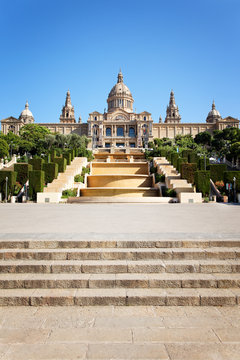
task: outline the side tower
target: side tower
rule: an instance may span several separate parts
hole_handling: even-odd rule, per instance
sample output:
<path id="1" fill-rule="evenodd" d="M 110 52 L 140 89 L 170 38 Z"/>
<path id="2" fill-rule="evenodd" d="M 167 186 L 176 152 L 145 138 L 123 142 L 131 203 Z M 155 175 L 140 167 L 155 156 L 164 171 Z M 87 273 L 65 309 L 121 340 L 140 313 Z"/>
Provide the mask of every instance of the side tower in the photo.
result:
<path id="1" fill-rule="evenodd" d="M 64 105 L 62 109 L 62 113 L 60 116 L 60 123 L 76 123 L 74 111 L 74 106 L 72 106 L 71 101 L 70 92 L 68 89 L 65 102 L 65 107 Z"/>
<path id="2" fill-rule="evenodd" d="M 170 99 L 169 104 L 167 107 L 166 114 L 165 123 L 180 123 L 181 119 L 181 116 L 180 116 L 178 107 L 175 102 L 175 99 L 173 89 L 170 94 Z"/>

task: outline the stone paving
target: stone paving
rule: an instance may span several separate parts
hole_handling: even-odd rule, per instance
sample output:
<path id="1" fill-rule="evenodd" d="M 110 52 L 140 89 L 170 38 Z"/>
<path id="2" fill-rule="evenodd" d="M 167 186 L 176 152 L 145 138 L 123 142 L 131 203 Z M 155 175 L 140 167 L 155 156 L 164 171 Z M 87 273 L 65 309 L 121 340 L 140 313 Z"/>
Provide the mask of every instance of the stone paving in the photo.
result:
<path id="1" fill-rule="evenodd" d="M 34 360 L 116 359 L 201 360 L 240 360 L 240 306 L 213 307 L 170 306 L 101 306 L 39 307 L 35 306 L 21 307 L 0 307 L 0 360 Z M 141 240 L 172 239 L 206 240 L 217 239 L 224 241 L 228 239 L 239 240 L 240 226 L 239 218 L 240 207 L 221 204 L 184 205 L 178 204 L 151 205 L 147 204 L 129 205 L 111 204 L 99 205 L 70 205 L 0 204 L 0 223 L 1 227 L 0 240 L 46 240 L 73 239 L 98 240 L 124 239 Z M 226 281 L 230 276 L 226 274 Z"/>
<path id="2" fill-rule="evenodd" d="M 233 308 L 207 307 L 203 308 L 185 307 L 124 307 L 102 306 L 100 307 L 56 307 L 0 308 L 0 360 L 7 360 L 74 359 L 133 359 L 184 360 L 188 359 L 195 360 L 235 360 L 240 359 L 240 312 L 238 307 Z"/>

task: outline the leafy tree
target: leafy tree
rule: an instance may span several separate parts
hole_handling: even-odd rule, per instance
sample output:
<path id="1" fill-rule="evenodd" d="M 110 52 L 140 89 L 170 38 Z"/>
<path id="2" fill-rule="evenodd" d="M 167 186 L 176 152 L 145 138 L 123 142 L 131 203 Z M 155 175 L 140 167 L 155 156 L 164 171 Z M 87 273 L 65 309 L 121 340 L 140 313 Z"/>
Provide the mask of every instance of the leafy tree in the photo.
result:
<path id="1" fill-rule="evenodd" d="M 211 144 L 212 137 L 209 132 L 205 131 L 203 132 L 201 132 L 195 136 L 194 140 L 196 144 L 204 145 L 206 146 L 210 146 Z"/>
<path id="2" fill-rule="evenodd" d="M 0 140 L 0 158 L 3 158 L 9 155 L 9 147 L 7 142 L 1 137 Z"/>
<path id="3" fill-rule="evenodd" d="M 43 140 L 45 140 L 46 135 L 50 134 L 50 130 L 45 127 L 41 126 L 37 124 L 26 124 L 21 128 L 19 133 L 21 141 L 22 140 L 27 141 L 32 144 L 31 150 L 29 152 L 33 155 L 37 154 L 40 155 L 46 152 L 46 148 L 45 148 Z"/>

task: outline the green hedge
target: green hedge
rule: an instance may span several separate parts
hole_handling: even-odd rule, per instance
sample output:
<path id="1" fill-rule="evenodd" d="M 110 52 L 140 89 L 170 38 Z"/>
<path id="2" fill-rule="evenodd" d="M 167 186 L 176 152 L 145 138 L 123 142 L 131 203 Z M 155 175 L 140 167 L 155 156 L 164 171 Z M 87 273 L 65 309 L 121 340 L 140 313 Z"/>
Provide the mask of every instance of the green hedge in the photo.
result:
<path id="1" fill-rule="evenodd" d="M 201 170 L 205 170 L 204 166 L 205 168 L 204 161 L 205 163 L 204 157 L 200 157 L 198 161 L 198 169 Z M 208 168 L 209 164 L 209 160 L 206 156 L 206 169 Z"/>
<path id="2" fill-rule="evenodd" d="M 208 196 L 210 192 L 210 171 L 209 171 L 200 170 L 195 172 L 195 177 L 194 181 L 198 192 L 202 192 L 203 196 Z"/>
<path id="3" fill-rule="evenodd" d="M 18 182 L 22 185 L 24 185 L 27 181 L 29 178 L 29 171 L 31 171 L 33 170 L 33 166 L 31 164 L 23 163 L 18 163 L 14 164 L 14 170 L 17 174 L 17 179 L 16 177 L 17 182 Z"/>
<path id="4" fill-rule="evenodd" d="M 174 152 L 174 153 L 171 154 L 171 163 L 177 170 L 177 161 L 179 157 L 179 154 Z"/>
<path id="5" fill-rule="evenodd" d="M 236 180 L 236 191 L 239 192 L 240 192 L 240 171 L 228 171 L 224 172 L 224 181 L 225 185 L 227 183 L 232 183 L 233 185 L 233 179 L 235 176 Z"/>
<path id="6" fill-rule="evenodd" d="M 55 179 L 57 178 L 58 174 L 58 164 L 56 163 L 45 163 L 43 166 L 43 170 L 45 173 L 45 184 L 50 183 Z"/>
<path id="7" fill-rule="evenodd" d="M 160 155 L 161 157 L 165 157 L 165 159 L 167 155 L 167 151 L 164 149 L 160 149 Z"/>
<path id="8" fill-rule="evenodd" d="M 6 177 L 8 177 L 8 183 L 7 181 L 8 186 L 7 187 L 7 191 L 8 197 L 14 193 L 14 189 L 16 182 L 17 173 L 14 171 L 0 171 L 0 191 L 2 194 L 2 200 L 4 200 L 6 195 Z"/>
<path id="9" fill-rule="evenodd" d="M 183 158 L 188 158 L 186 159 L 190 160 L 188 159 L 189 155 L 193 153 L 193 150 L 189 149 L 184 149 L 186 150 L 182 150 L 181 155 Z"/>
<path id="10" fill-rule="evenodd" d="M 217 181 L 224 181 L 224 172 L 228 171 L 227 170 L 227 168 L 226 164 L 210 164 L 208 167 L 210 171 L 210 177 L 213 181 L 215 183 Z"/>
<path id="11" fill-rule="evenodd" d="M 44 160 L 40 158 L 32 158 L 34 159 L 29 159 L 28 163 L 29 161 L 29 165 L 30 163 L 33 167 L 33 170 L 42 170 L 43 164 L 44 164 Z"/>
<path id="12" fill-rule="evenodd" d="M 180 174 L 181 170 L 181 164 L 183 163 L 187 163 L 187 158 L 183 158 L 179 157 L 177 161 L 177 170 Z"/>
<path id="13" fill-rule="evenodd" d="M 34 170 L 29 172 L 29 195 L 31 199 L 36 200 L 37 196 L 37 192 L 43 192 L 45 180 L 45 175 L 44 171 L 38 170 Z"/>
<path id="14" fill-rule="evenodd" d="M 188 154 L 188 162 L 191 163 L 196 163 L 197 165 L 198 161 L 198 157 L 197 154 L 193 151 L 192 152 Z"/>
<path id="15" fill-rule="evenodd" d="M 48 154 L 44 156 L 43 159 L 45 163 L 50 163 L 51 161 L 51 156 L 52 155 Z"/>
<path id="16" fill-rule="evenodd" d="M 195 179 L 194 178 L 195 173 L 197 170 L 197 164 L 195 163 L 182 163 L 181 166 L 181 178 L 186 179 L 188 183 L 194 184 Z"/>
<path id="17" fill-rule="evenodd" d="M 65 172 L 67 164 L 67 160 L 64 158 L 54 158 L 54 162 L 53 160 L 54 163 L 58 164 L 58 172 Z"/>
<path id="18" fill-rule="evenodd" d="M 71 151 L 66 151 L 65 153 L 64 151 L 63 158 L 65 158 L 67 162 L 67 165 L 70 165 L 72 160 L 72 155 Z"/>
<path id="19" fill-rule="evenodd" d="M 55 157 L 56 159 L 56 150 L 54 149 L 52 149 L 50 153 L 50 159 L 52 163 L 54 160 Z"/>

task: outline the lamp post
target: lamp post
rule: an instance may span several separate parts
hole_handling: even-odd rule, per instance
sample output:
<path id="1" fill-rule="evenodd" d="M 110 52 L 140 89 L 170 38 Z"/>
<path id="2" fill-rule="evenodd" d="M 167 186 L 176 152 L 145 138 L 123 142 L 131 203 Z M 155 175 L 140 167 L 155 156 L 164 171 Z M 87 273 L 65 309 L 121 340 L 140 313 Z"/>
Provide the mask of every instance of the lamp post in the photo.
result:
<path id="1" fill-rule="evenodd" d="M 236 203 L 236 178 L 234 175 L 233 179 L 233 183 L 234 197 L 234 203 Z"/>
<path id="2" fill-rule="evenodd" d="M 8 186 L 8 177 L 6 177 L 6 191 L 5 196 L 5 200 L 6 204 L 7 202 L 8 193 L 7 195 Z"/>

